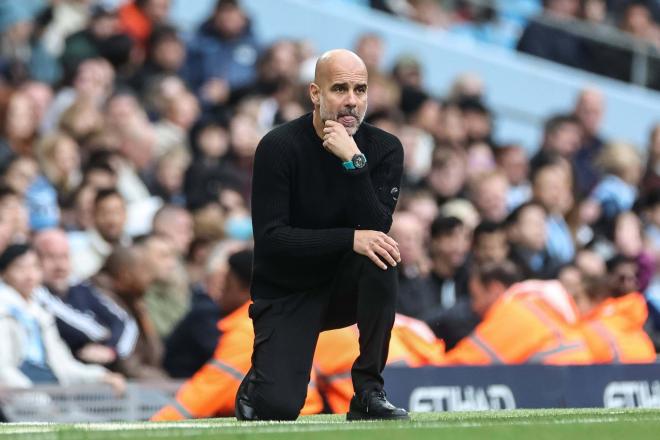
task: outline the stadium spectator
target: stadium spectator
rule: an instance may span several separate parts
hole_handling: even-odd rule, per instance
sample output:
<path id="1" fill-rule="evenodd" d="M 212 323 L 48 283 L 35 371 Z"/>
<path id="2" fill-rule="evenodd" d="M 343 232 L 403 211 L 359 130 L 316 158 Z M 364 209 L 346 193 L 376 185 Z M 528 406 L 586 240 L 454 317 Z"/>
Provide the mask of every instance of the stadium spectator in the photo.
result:
<path id="1" fill-rule="evenodd" d="M 3 238 L 2 240 L 3 248 L 10 244 L 17 243 L 23 243 L 27 241 L 30 233 L 28 221 L 28 215 L 27 210 L 24 205 L 23 200 L 15 191 L 7 187 L 0 187 L 0 216 L 3 227 Z"/>
<path id="2" fill-rule="evenodd" d="M 399 245 L 401 260 L 399 264 L 399 292 L 397 298 L 397 312 L 404 315 L 421 319 L 426 312 L 426 298 L 434 296 L 434 289 L 430 279 L 430 269 L 431 263 L 426 251 L 426 243 L 427 237 L 423 225 L 414 214 L 404 211 L 399 211 L 394 214 L 390 233 L 392 237 Z"/>
<path id="3" fill-rule="evenodd" d="M 499 264 L 492 264 L 474 268 L 470 280 L 472 307 L 483 319 L 471 334 L 456 345 L 446 356 L 447 363 L 455 365 L 480 365 L 537 363 L 557 365 L 576 364 L 587 364 L 592 362 L 592 356 L 580 333 L 575 327 L 578 320 L 578 313 L 572 298 L 558 281 L 543 281 L 533 280 L 519 283 L 521 274 L 513 263 L 506 261 Z"/>
<path id="4" fill-rule="evenodd" d="M 184 77 L 205 104 L 224 104 L 229 96 L 229 91 L 252 83 L 256 77 L 256 64 L 260 49 L 257 39 L 253 32 L 249 18 L 236 0 L 218 0 L 212 15 L 207 21 L 202 24 L 188 47 L 188 55 L 184 70 Z"/>
<path id="5" fill-rule="evenodd" d="M 71 78 L 84 60 L 100 57 L 105 58 L 120 74 L 129 62 L 133 44 L 133 40 L 123 30 L 116 11 L 99 4 L 92 7 L 91 15 L 87 27 L 71 35 L 66 38 L 64 50 L 61 56 L 61 60 L 65 78 Z"/>
<path id="6" fill-rule="evenodd" d="M 648 315 L 646 302 L 643 295 L 638 290 L 636 261 L 619 255 L 608 262 L 608 276 L 597 279 L 587 279 L 585 291 L 586 296 L 585 307 L 581 321 L 581 330 L 592 353 L 595 363 L 652 363 L 657 359 L 652 341 L 644 330 Z"/>
<path id="7" fill-rule="evenodd" d="M 641 179 L 643 170 L 641 159 L 634 146 L 624 143 L 611 143 L 606 145 L 597 159 L 597 163 L 603 171 L 603 176 L 598 182 L 589 197 L 597 202 L 600 208 L 602 221 L 609 223 L 620 213 L 631 209 L 637 197 L 637 186 Z"/>
<path id="8" fill-rule="evenodd" d="M 524 279 L 552 279 L 557 276 L 561 263 L 550 255 L 546 247 L 547 239 L 547 227 L 546 212 L 542 206 L 534 202 L 527 202 L 515 209 L 507 218 L 507 230 L 511 247 L 509 257 L 521 269 Z"/>
<path id="9" fill-rule="evenodd" d="M 469 270 L 468 254 L 470 247 L 469 232 L 461 220 L 455 217 L 438 217 L 431 226 L 431 254 L 432 264 L 431 281 L 432 289 L 426 297 L 420 297 L 419 300 L 425 311 L 421 318 L 428 322 L 437 337 L 442 338 L 448 348 L 452 347 L 472 330 L 480 319 L 470 310 L 469 299 L 468 278 Z"/>
<path id="10" fill-rule="evenodd" d="M 40 39 L 32 37 L 41 31 L 40 23 L 35 19 L 38 11 L 34 5 L 10 2 L 4 2 L 0 8 L 0 57 L 3 61 L 0 68 L 4 77 L 15 83 L 19 83 L 28 79 L 32 79 L 49 83 L 54 83 L 60 78 L 61 72 L 60 66 L 57 61 L 48 51 Z"/>
<path id="11" fill-rule="evenodd" d="M 483 142 L 493 145 L 492 134 L 492 126 L 493 124 L 491 112 L 480 100 L 468 97 L 464 97 L 456 103 L 462 112 L 462 116 L 464 120 L 467 137 L 469 142 L 473 143 L 478 142 Z"/>
<path id="12" fill-rule="evenodd" d="M 206 261 L 204 272 L 204 278 L 201 282 L 193 284 L 190 309 L 173 330 L 166 340 L 166 350 L 163 365 L 170 375 L 177 378 L 189 378 L 205 364 L 212 357 L 218 342 L 220 332 L 217 325 L 220 318 L 232 312 L 220 309 L 219 303 L 225 291 L 228 267 L 227 260 L 228 256 L 244 248 L 244 244 L 234 241 L 225 241 L 217 244 L 211 251 Z"/>
<path id="13" fill-rule="evenodd" d="M 426 185 L 436 198 L 439 204 L 461 195 L 464 189 L 467 175 L 465 162 L 466 158 L 463 151 L 445 147 L 437 147 L 433 153 L 431 168 L 426 178 Z"/>
<path id="14" fill-rule="evenodd" d="M 385 45 L 382 37 L 375 33 L 367 33 L 360 35 L 355 45 L 355 53 L 364 61 L 370 75 L 372 76 L 380 73 L 382 68 Z"/>
<path id="15" fill-rule="evenodd" d="M 164 407 L 150 419 L 154 421 L 169 421 L 196 418 L 203 418 L 232 415 L 234 411 L 235 396 L 241 381 L 250 368 L 250 350 L 254 337 L 252 326 L 248 313 L 250 296 L 249 287 L 251 277 L 252 251 L 242 250 L 230 254 L 228 258 L 213 261 L 220 267 L 213 268 L 223 277 L 223 284 L 218 300 L 220 308 L 225 315 L 217 323 L 220 334 L 212 359 L 204 364 L 191 379 L 184 383 L 175 396 L 175 403 Z M 308 388 L 306 401 L 302 410 L 303 414 L 312 414 L 321 412 L 323 404 L 320 396 L 313 383 Z"/>
<path id="16" fill-rule="evenodd" d="M 77 358 L 84 362 L 107 365 L 114 363 L 119 358 L 127 357 L 133 350 L 138 336 L 138 328 L 136 322 L 115 304 L 111 299 L 95 289 L 88 281 L 77 284 L 71 283 L 71 257 L 66 233 L 59 229 L 50 229 L 39 232 L 34 238 L 34 247 L 39 257 L 43 274 L 43 284 L 45 288 L 35 292 L 35 299 L 56 318 L 57 328 L 60 335 Z"/>
<path id="17" fill-rule="evenodd" d="M 144 249 L 138 246 L 118 246 L 109 255 L 100 271 L 91 280 L 92 285 L 106 295 L 121 308 L 126 315 L 137 323 L 139 331 L 139 335 L 132 352 L 127 356 L 119 359 L 112 366 L 113 370 L 124 374 L 127 378 L 145 380 L 165 379 L 168 375 L 161 369 L 163 349 L 162 342 L 148 313 L 144 300 L 144 296 L 149 284 L 153 281 L 154 271 L 146 257 Z"/>
<path id="18" fill-rule="evenodd" d="M 478 266 L 491 263 L 499 263 L 507 259 L 510 249 L 510 245 L 507 237 L 507 233 L 504 224 L 487 221 L 483 221 L 474 229 L 472 240 L 472 254 L 474 263 Z"/>
<path id="19" fill-rule="evenodd" d="M 492 148 L 488 143 L 481 141 L 472 141 L 467 146 L 467 162 L 468 182 L 480 175 L 493 172 L 496 168 L 495 156 Z"/>
<path id="20" fill-rule="evenodd" d="M 507 195 L 507 207 L 509 211 L 514 209 L 521 204 L 529 200 L 532 194 L 531 185 L 529 181 L 529 162 L 526 150 L 522 147 L 514 144 L 501 146 L 495 150 L 495 157 L 497 165 L 507 177 L 509 185 L 509 189 Z"/>
<path id="21" fill-rule="evenodd" d="M 188 310 L 190 297 L 190 293 L 186 277 L 182 275 L 183 271 L 179 260 L 180 258 L 174 243 L 170 237 L 155 232 L 141 240 L 136 240 L 136 244 L 140 244 L 144 250 L 147 265 L 153 269 L 154 277 L 144 295 L 144 301 L 150 318 L 154 325 L 156 331 L 161 338 L 165 339 Z"/>
<path id="22" fill-rule="evenodd" d="M 431 226 L 431 243 L 432 277 L 435 293 L 433 297 L 428 299 L 427 312 L 431 308 L 445 310 L 453 306 L 459 298 L 467 298 L 468 290 L 468 268 L 467 259 L 470 245 L 469 234 L 462 222 L 457 217 L 438 217 Z"/>
<path id="23" fill-rule="evenodd" d="M 604 145 L 604 141 L 599 132 L 605 110 L 605 98 L 600 90 L 593 88 L 586 88 L 579 93 L 574 110 L 574 115 L 581 125 L 583 135 L 580 147 L 575 155 L 575 165 L 576 189 L 579 195 L 583 195 L 588 194 L 596 184 L 600 177 L 600 171 L 596 166 L 595 160 L 599 155 Z"/>
<path id="24" fill-rule="evenodd" d="M 532 171 L 531 177 L 533 200 L 539 203 L 546 211 L 546 246 L 551 257 L 562 263 L 569 263 L 575 255 L 575 245 L 571 231 L 564 217 L 573 206 L 572 183 L 572 176 L 566 162 L 558 161 L 545 164 Z"/>
<path id="25" fill-rule="evenodd" d="M 119 22 L 124 30 L 134 41 L 138 43 L 139 47 L 143 48 L 147 45 L 149 37 L 153 35 L 154 29 L 167 23 L 170 6 L 170 0 L 132 0 L 124 3 L 117 11 Z"/>
<path id="26" fill-rule="evenodd" d="M 584 68 L 586 56 L 584 44 L 580 38 L 566 29 L 576 19 L 580 5 L 578 0 L 549 0 L 544 3 L 544 8 L 541 21 L 531 21 L 525 29 L 518 42 L 517 47 L 518 51 L 559 63 L 578 68 Z"/>
<path id="27" fill-rule="evenodd" d="M 79 146 L 75 140 L 67 134 L 63 132 L 57 132 L 50 135 L 43 137 L 36 147 L 36 156 L 38 160 L 39 166 L 50 183 L 56 190 L 60 198 L 70 197 L 73 192 L 78 186 L 82 179 L 80 167 L 80 157 Z"/>
<path id="28" fill-rule="evenodd" d="M 186 51 L 185 43 L 179 36 L 177 31 L 174 27 L 167 25 L 156 26 L 149 36 L 146 46 L 147 51 L 144 63 L 130 79 L 130 84 L 133 89 L 139 93 L 145 93 L 152 82 L 169 75 L 177 75 L 183 67 L 185 61 Z"/>
<path id="29" fill-rule="evenodd" d="M 473 177 L 468 184 L 468 193 L 470 199 L 479 213 L 481 219 L 494 222 L 503 222 L 508 214 L 507 203 L 507 197 L 509 189 L 508 180 L 504 173 L 497 171 L 487 171 Z"/>
<path id="30" fill-rule="evenodd" d="M 0 333 L 2 340 L 0 344 L 0 383 L 8 387 L 28 388 L 35 384 L 45 383 L 66 385 L 84 383 L 106 383 L 111 385 L 117 393 L 122 394 L 126 385 L 123 376 L 113 373 L 98 365 L 86 365 L 76 360 L 58 334 L 54 317 L 39 305 L 33 296 L 40 287 L 42 276 L 37 255 L 28 245 L 11 245 L 0 254 L 0 275 L 2 279 L 0 286 Z"/>
<path id="31" fill-rule="evenodd" d="M 99 190 L 94 198 L 93 211 L 93 226 L 85 231 L 81 232 L 73 232 L 69 234 L 72 256 L 73 276 L 79 280 L 84 280 L 95 274 L 103 265 L 105 260 L 110 254 L 114 246 L 130 244 L 130 238 L 124 235 L 124 227 L 126 220 L 126 207 L 123 197 L 114 189 Z"/>
<path id="32" fill-rule="evenodd" d="M 36 109 L 32 100 L 24 92 L 18 91 L 14 91 L 0 106 L 0 153 L 0 158 L 3 162 L 8 159 L 11 154 L 28 155 L 32 153 L 35 141 L 38 134 L 39 125 L 36 119 Z"/>
<path id="33" fill-rule="evenodd" d="M 559 114 L 553 116 L 546 121 L 544 128 L 543 142 L 540 149 L 532 159 L 531 164 L 533 168 L 537 168 L 548 161 L 551 161 L 556 155 L 571 161 L 580 148 L 583 134 L 580 123 L 576 117 L 569 115 Z"/>
<path id="34" fill-rule="evenodd" d="M 650 133 L 648 145 L 646 153 L 646 167 L 642 183 L 642 189 L 644 194 L 660 188 L 660 122 L 653 127 Z"/>

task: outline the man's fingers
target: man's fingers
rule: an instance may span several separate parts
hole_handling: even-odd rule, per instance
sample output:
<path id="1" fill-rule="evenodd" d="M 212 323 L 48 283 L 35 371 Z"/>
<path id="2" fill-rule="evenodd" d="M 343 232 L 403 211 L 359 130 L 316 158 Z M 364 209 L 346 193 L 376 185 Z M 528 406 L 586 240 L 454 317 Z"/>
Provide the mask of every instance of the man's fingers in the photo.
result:
<path id="1" fill-rule="evenodd" d="M 400 254 L 398 249 L 387 242 L 383 240 L 383 241 L 379 243 L 381 247 L 382 247 L 393 257 L 396 262 L 400 262 Z"/>
<path id="2" fill-rule="evenodd" d="M 396 253 L 396 255 L 393 254 L 397 260 L 397 262 L 401 262 L 399 247 L 398 248 L 398 243 L 392 238 L 384 234 L 383 233 L 383 238 L 384 242 L 388 243 L 391 247 L 395 249 Z"/>
<path id="3" fill-rule="evenodd" d="M 398 250 L 398 243 L 391 237 L 385 234 L 383 234 L 382 237 L 387 243 L 394 247 Z"/>
<path id="4" fill-rule="evenodd" d="M 367 257 L 371 259 L 374 263 L 375 264 L 382 269 L 385 270 L 387 269 L 387 265 L 378 257 L 374 251 L 370 250 L 367 253 Z"/>
<path id="5" fill-rule="evenodd" d="M 396 262 L 392 255 L 388 251 L 383 245 L 379 244 L 378 244 L 374 247 L 374 251 L 386 261 L 389 265 L 393 267 L 396 266 Z"/>

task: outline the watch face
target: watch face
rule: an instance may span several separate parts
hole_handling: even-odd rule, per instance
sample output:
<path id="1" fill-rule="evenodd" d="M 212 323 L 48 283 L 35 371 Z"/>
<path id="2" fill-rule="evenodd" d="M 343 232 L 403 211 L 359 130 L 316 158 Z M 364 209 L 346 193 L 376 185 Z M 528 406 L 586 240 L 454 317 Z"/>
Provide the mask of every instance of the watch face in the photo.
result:
<path id="1" fill-rule="evenodd" d="M 361 154 L 358 154 L 353 157 L 352 161 L 355 167 L 358 168 L 363 168 L 366 164 L 366 160 L 365 156 Z"/>

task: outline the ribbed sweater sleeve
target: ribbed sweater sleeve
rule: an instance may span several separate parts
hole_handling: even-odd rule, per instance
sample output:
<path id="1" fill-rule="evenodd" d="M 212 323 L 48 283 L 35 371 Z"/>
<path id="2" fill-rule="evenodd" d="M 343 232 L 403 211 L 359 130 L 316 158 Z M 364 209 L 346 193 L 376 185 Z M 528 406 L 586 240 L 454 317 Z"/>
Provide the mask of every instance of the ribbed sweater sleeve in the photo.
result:
<path id="1" fill-rule="evenodd" d="M 252 200 L 253 230 L 263 255 L 296 257 L 317 256 L 352 250 L 354 230 L 350 228 L 308 229 L 292 227 L 290 223 L 290 195 L 292 159 L 288 153 L 287 145 L 291 140 L 272 132 L 262 139 L 257 148 L 255 156 L 253 177 Z"/>
<path id="2" fill-rule="evenodd" d="M 352 190 L 349 194 L 353 208 L 349 213 L 358 229 L 375 230 L 387 233 L 391 227 L 392 217 L 398 198 L 403 169 L 403 149 L 399 140 L 395 136 L 387 135 L 381 142 L 381 148 L 372 152 L 373 155 L 382 154 L 383 159 L 371 161 L 377 164 L 374 169 L 369 168 L 375 166 L 368 163 L 366 167 L 360 170 L 350 170 L 346 173 L 354 178 Z"/>

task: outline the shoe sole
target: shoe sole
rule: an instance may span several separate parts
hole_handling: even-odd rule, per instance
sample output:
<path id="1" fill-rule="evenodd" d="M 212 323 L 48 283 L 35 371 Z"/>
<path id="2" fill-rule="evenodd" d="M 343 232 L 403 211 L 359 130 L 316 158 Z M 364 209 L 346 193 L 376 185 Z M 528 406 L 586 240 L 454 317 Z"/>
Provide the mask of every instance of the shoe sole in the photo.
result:
<path id="1" fill-rule="evenodd" d="M 346 413 L 346 421 L 363 421 L 368 420 L 393 421 L 410 420 L 409 415 L 398 416 L 386 417 L 376 417 L 368 414 L 358 413 Z"/>

